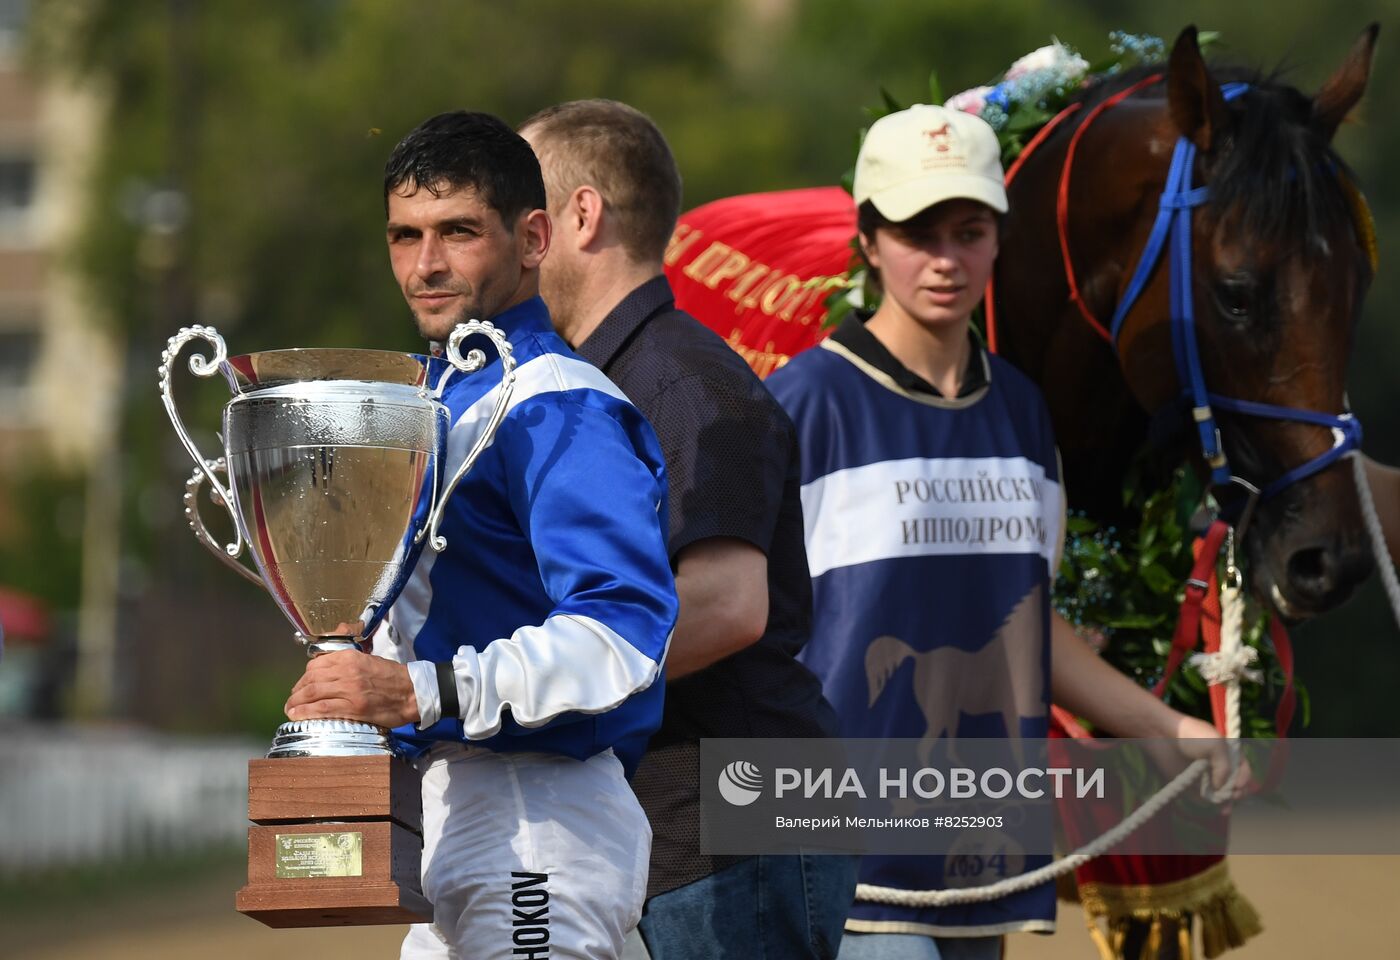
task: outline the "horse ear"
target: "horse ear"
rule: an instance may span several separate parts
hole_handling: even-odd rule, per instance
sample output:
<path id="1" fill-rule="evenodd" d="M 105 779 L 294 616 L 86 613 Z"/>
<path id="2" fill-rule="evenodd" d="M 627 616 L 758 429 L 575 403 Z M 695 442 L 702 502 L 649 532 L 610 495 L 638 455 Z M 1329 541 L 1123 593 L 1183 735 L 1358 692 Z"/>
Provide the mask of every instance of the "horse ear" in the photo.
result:
<path id="1" fill-rule="evenodd" d="M 1168 104 L 1171 117 L 1182 135 L 1192 140 L 1202 152 L 1207 152 L 1225 126 L 1228 117 L 1225 102 L 1218 85 L 1210 74 L 1199 50 L 1196 27 L 1192 25 L 1184 29 L 1175 42 L 1168 64 Z"/>
<path id="2" fill-rule="evenodd" d="M 1330 141 L 1341 123 L 1363 95 L 1369 76 L 1373 54 L 1379 30 L 1379 23 L 1372 23 L 1358 37 L 1344 61 L 1326 82 L 1313 100 L 1313 116 L 1326 140 Z"/>

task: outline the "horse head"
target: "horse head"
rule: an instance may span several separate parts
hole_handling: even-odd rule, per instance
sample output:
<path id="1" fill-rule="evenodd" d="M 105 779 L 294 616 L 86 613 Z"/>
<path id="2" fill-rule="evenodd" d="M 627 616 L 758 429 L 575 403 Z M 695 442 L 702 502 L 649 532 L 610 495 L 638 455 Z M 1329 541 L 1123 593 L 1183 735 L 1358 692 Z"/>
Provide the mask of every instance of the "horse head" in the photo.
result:
<path id="1" fill-rule="evenodd" d="M 1340 123 L 1364 93 L 1377 32 L 1373 24 L 1313 98 L 1270 78 L 1207 68 L 1192 27 L 1180 34 L 1160 82 L 1147 69 L 1089 93 L 1077 118 L 1026 165 L 1014 184 L 998 270 L 998 316 L 1017 329 L 1002 332 L 1003 352 L 1043 384 L 1064 450 L 1069 493 L 1082 481 L 1092 499 L 1116 499 L 1128 460 L 1150 434 L 1185 437 L 1216 481 L 1232 480 L 1232 489 L 1264 491 L 1252 507 L 1244 542 L 1252 588 L 1290 619 L 1310 616 L 1339 604 L 1371 571 L 1372 563 L 1349 461 L 1331 461 L 1346 411 L 1345 377 L 1355 323 L 1372 276 L 1368 214 L 1331 142 Z M 1079 302 L 1038 335 L 1013 318 L 1047 301 L 1064 303 L 1076 294 L 1064 265 L 1077 280 Z M 1046 261 L 1050 225 L 1057 281 L 1007 282 L 1009 270 L 1023 277 Z M 1170 235 L 1163 226 L 1188 204 L 1191 212 Z M 1156 242 L 1160 260 L 1139 265 Z M 1196 353 L 1194 372 L 1181 357 Z"/>

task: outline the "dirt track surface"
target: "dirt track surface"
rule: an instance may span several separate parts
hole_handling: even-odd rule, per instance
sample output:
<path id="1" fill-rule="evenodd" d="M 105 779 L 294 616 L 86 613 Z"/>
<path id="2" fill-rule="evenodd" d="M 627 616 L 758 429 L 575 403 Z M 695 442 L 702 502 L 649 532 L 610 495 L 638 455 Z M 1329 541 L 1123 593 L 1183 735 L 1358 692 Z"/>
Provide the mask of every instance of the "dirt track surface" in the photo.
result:
<path id="1" fill-rule="evenodd" d="M 271 930 L 234 912 L 230 902 L 239 877 L 221 873 L 173 892 L 122 901 L 120 905 L 80 904 L 65 912 L 45 907 L 26 919 L 7 918 L 0 930 L 0 957 L 5 960 L 204 960 L 380 960 L 397 957 L 403 928 L 375 927 L 310 930 Z M 1394 903 L 1400 890 L 1400 857 L 1345 857 L 1257 856 L 1231 858 L 1231 868 L 1241 888 L 1262 913 L 1265 932 L 1244 948 L 1226 955 L 1232 960 L 1314 960 L 1319 957 L 1393 957 L 1400 941 L 1400 912 Z M 1085 932 L 1079 908 L 1061 906 L 1058 933 L 1053 936 L 1016 935 L 1010 939 L 1009 959 L 1096 960 L 1096 953 Z"/>

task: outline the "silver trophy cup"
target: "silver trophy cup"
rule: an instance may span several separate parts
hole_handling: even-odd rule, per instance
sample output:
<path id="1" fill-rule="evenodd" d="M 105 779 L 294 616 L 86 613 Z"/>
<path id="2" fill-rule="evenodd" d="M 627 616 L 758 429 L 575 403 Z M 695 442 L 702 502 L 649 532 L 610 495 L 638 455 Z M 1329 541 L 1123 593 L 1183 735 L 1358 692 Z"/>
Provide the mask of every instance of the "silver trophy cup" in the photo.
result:
<path id="1" fill-rule="evenodd" d="M 186 484 L 186 514 L 196 537 L 226 564 L 269 591 L 312 656 L 345 649 L 361 650 L 404 585 L 424 539 L 437 552 L 447 545 L 437 531 L 451 493 L 490 441 L 505 412 L 515 379 L 510 343 L 492 324 L 474 320 L 458 325 L 446 344 L 446 360 L 384 351 L 324 349 L 277 350 L 228 358 L 224 339 L 211 327 L 186 327 L 168 341 L 159 370 L 161 396 L 173 426 L 197 467 Z M 451 479 L 441 483 L 450 417 L 439 396 L 454 373 L 480 371 L 487 359 L 480 349 L 461 354 L 462 341 L 475 333 L 489 336 L 502 359 L 502 379 L 490 421 Z M 215 350 L 212 359 L 193 353 L 188 366 L 197 377 L 225 376 L 234 397 L 223 409 L 223 457 L 205 459 L 183 425 L 171 393 L 171 368 L 186 343 L 206 340 Z M 393 753 L 387 730 L 358 721 L 325 719 L 282 723 L 268 757 L 353 756 Z M 234 528 L 234 543 L 219 545 L 198 513 L 197 493 L 206 481 L 213 501 L 226 509 Z M 257 573 L 238 561 L 245 547 L 252 553 Z"/>

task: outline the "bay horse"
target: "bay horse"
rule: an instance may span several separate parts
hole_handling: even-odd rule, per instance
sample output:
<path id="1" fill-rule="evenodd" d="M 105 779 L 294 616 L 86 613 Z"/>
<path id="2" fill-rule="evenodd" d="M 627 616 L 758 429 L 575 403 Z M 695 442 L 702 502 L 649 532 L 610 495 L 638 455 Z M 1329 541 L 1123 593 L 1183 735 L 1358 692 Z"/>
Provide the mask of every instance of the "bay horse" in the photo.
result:
<path id="1" fill-rule="evenodd" d="M 1192 27 L 1178 37 L 1166 66 L 1141 67 L 1098 84 L 1014 169 L 994 282 L 995 348 L 1043 387 L 1062 454 L 1070 505 L 1101 521 L 1123 520 L 1122 481 L 1148 435 L 1157 438 L 1145 480 L 1164 484 L 1191 444 L 1199 465 L 1211 438 L 1200 410 L 1204 393 L 1183 402 L 1179 314 L 1193 314 L 1200 375 L 1211 394 L 1206 410 L 1219 442 L 1216 476 L 1263 491 L 1243 537 L 1252 589 L 1287 619 L 1302 619 L 1334 607 L 1368 576 L 1373 565 L 1349 463 L 1336 457 L 1346 419 L 1345 378 L 1353 331 L 1372 275 L 1367 215 L 1331 142 L 1337 128 L 1365 91 L 1378 28 L 1372 24 L 1316 96 L 1310 97 L 1270 76 L 1206 67 Z M 1163 253 L 1158 264 L 1138 265 L 1150 245 L 1169 177 L 1184 176 L 1175 208 L 1191 203 L 1184 264 Z M 1189 272 L 1173 299 L 1173 272 Z M 1301 410 L 1311 422 L 1279 418 Z"/>

